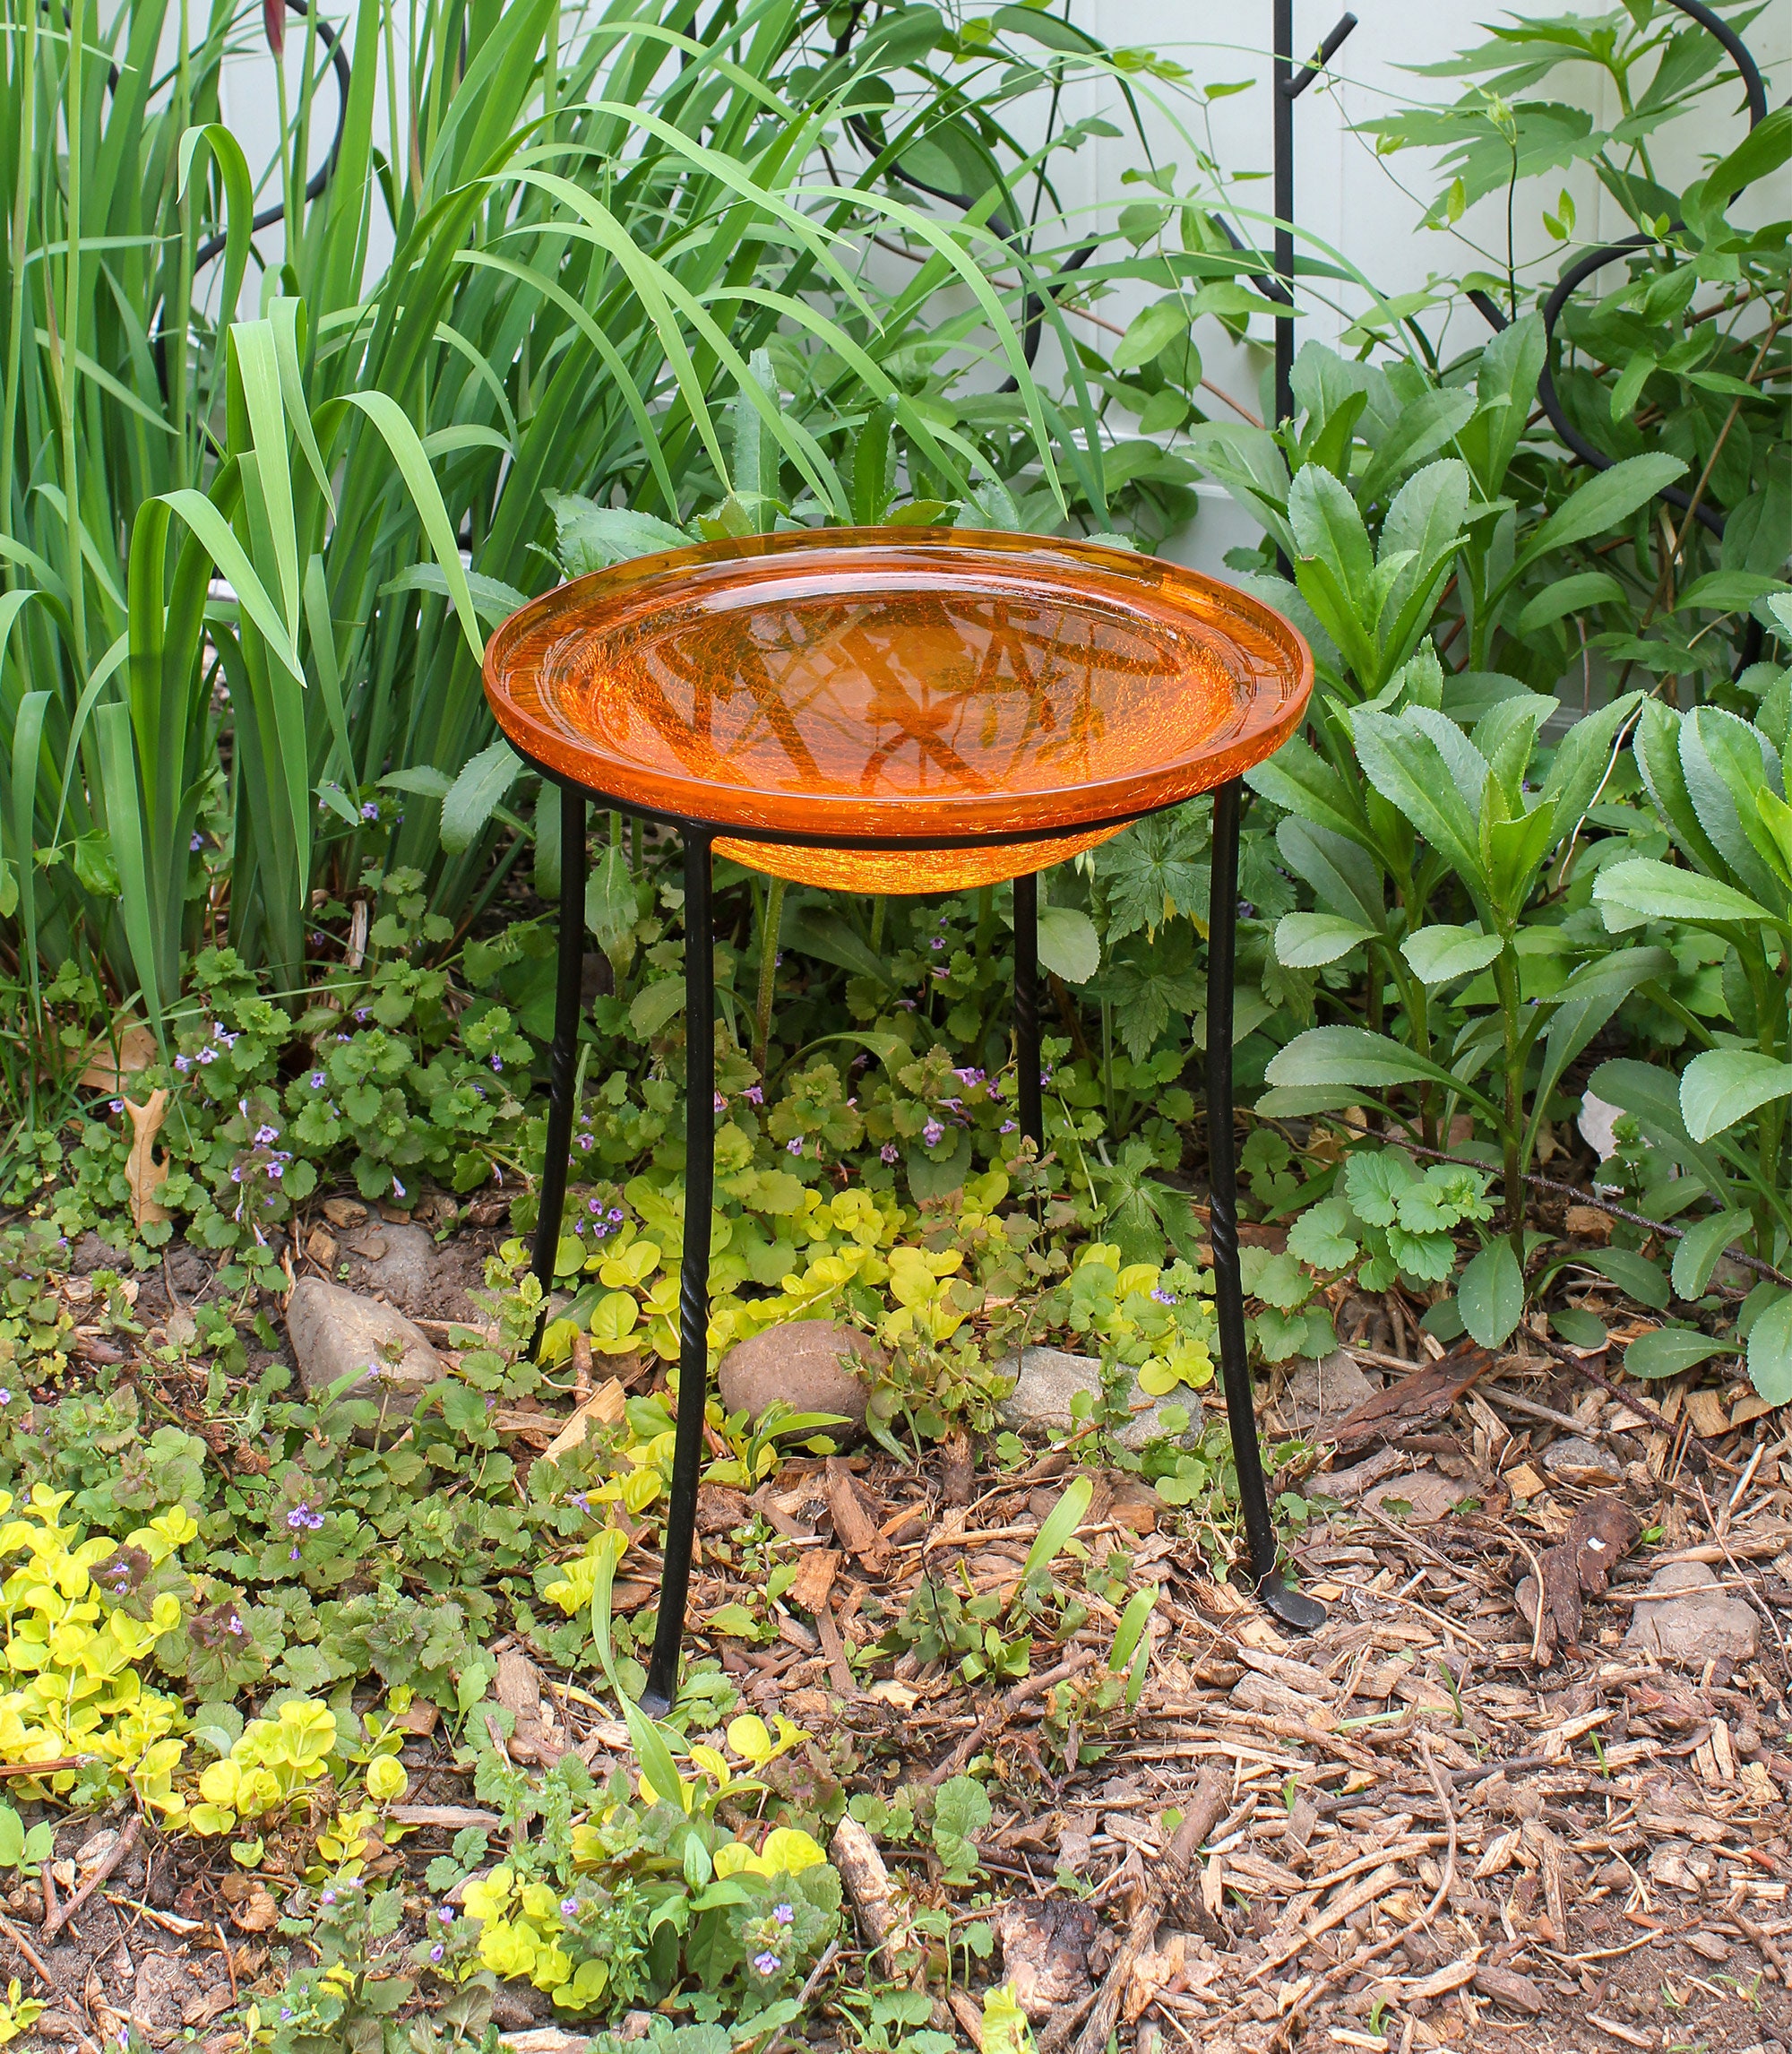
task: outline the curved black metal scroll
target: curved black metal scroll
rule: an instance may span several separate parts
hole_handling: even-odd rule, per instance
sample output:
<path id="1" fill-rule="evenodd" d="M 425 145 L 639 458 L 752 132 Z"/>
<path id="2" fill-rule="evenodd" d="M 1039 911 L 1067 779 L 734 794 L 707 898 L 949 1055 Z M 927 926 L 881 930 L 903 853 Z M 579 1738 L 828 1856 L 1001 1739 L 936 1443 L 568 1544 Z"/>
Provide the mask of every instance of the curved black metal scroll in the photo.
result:
<path id="1" fill-rule="evenodd" d="M 1565 304 L 1581 284 L 1607 264 L 1634 251 L 1655 246 L 1657 237 L 1640 233 L 1587 253 L 1563 273 L 1541 308 L 1546 341 L 1546 360 L 1538 376 L 1538 399 L 1561 441 L 1584 463 L 1593 470 L 1608 470 L 1615 461 L 1583 436 L 1568 418 L 1555 386 L 1552 361 L 1555 326 Z M 1730 56 L 1742 79 L 1748 107 L 1751 130 L 1766 117 L 1767 107 L 1763 84 L 1753 57 L 1736 32 L 1700 0 L 1669 0 L 1669 4 L 1714 36 Z M 1722 539 L 1727 516 L 1701 499 L 1696 505 L 1689 494 L 1672 485 L 1662 487 L 1656 496 L 1684 513 L 1690 512 L 1713 536 Z M 1510 324 L 1495 301 L 1484 291 L 1475 290 L 1467 296 L 1491 327 L 1499 332 Z M 1762 634 L 1759 624 L 1751 620 L 1746 638 L 1758 654 Z"/>

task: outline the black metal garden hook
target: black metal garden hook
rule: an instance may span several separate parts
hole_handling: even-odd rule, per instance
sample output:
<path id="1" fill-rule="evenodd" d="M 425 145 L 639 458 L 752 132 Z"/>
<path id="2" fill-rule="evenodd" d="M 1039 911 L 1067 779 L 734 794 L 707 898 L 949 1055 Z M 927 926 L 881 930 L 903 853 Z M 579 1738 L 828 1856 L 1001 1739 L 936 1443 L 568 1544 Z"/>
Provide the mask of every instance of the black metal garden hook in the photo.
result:
<path id="1" fill-rule="evenodd" d="M 314 29 L 328 52 L 339 91 L 338 121 L 327 158 L 306 183 L 303 196 L 307 203 L 322 196 L 334 173 L 344 139 L 351 80 L 350 67 L 339 33 L 318 13 Z M 168 400 L 167 332 L 159 319 L 166 303 L 166 295 L 155 301 L 149 322 L 159 385 L 164 401 Z M 227 250 L 228 232 L 210 237 L 196 248 L 192 267 L 195 274 Z M 282 202 L 262 210 L 251 219 L 250 237 L 282 220 L 286 209 Z M 312 13 L 306 0 L 283 0 L 287 10 L 305 19 Z"/>
<path id="2" fill-rule="evenodd" d="M 1564 444 L 1591 470 L 1606 470 L 1615 462 L 1581 434 L 1566 415 L 1555 385 L 1552 363 L 1556 324 L 1569 298 L 1582 283 L 1611 261 L 1655 246 L 1658 238 L 1641 233 L 1587 253 L 1568 268 L 1547 296 L 1541 309 L 1546 338 L 1546 357 L 1538 375 L 1538 397 L 1544 412 Z M 1747 101 L 1751 132 L 1768 113 L 1764 87 L 1757 66 L 1739 35 L 1701 0 L 1667 0 L 1670 4 L 1715 37 L 1736 66 Z M 1727 514 L 1671 484 L 1659 488 L 1655 496 L 1692 517 L 1720 541 L 1726 531 Z M 1759 659 L 1764 641 L 1763 626 L 1750 614 L 1745 632 L 1737 674 Z M 1500 332 L 1510 324 L 1498 306 L 1485 291 L 1474 290 L 1466 296 L 1493 329 Z"/>

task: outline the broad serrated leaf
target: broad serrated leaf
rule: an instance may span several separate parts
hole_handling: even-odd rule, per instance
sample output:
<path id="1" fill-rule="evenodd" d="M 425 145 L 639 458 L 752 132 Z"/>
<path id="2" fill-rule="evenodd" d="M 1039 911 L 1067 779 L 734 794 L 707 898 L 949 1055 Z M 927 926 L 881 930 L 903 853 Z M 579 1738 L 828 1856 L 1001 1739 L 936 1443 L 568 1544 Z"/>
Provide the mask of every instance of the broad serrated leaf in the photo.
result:
<path id="1" fill-rule="evenodd" d="M 1702 1143 L 1730 1128 L 1764 1104 L 1792 1096 L 1792 1065 L 1753 1050 L 1717 1049 L 1696 1055 L 1681 1075 L 1680 1100 L 1683 1119 L 1692 1139 Z"/>
<path id="2" fill-rule="evenodd" d="M 1778 1407 L 1792 1402 L 1792 1290 L 1779 1296 L 1756 1315 L 1747 1342 L 1747 1369 L 1754 1390 L 1770 1404 Z"/>
<path id="3" fill-rule="evenodd" d="M 1082 985 L 1096 974 L 1100 960 L 1099 936 L 1089 915 L 1074 908 L 1047 906 L 1039 909 L 1038 922 L 1038 959 L 1041 968 L 1072 984 Z"/>
<path id="4" fill-rule="evenodd" d="M 1753 1222 L 1746 1213 L 1736 1211 L 1708 1215 L 1687 1229 L 1676 1247 L 1670 1274 L 1674 1294 L 1683 1300 L 1691 1301 L 1702 1296 L 1724 1250 L 1750 1233 Z"/>
<path id="5" fill-rule="evenodd" d="M 1626 1346 L 1623 1366 L 1628 1375 L 1645 1379 L 1657 1379 L 1676 1375 L 1718 1355 L 1736 1353 L 1734 1344 L 1726 1345 L 1694 1331 L 1662 1327 L 1638 1336 Z"/>
<path id="6" fill-rule="evenodd" d="M 469 760 L 443 799 L 441 832 L 442 847 L 452 855 L 466 850 L 484 829 L 495 807 L 500 804 L 527 767 L 507 741 L 500 738 Z"/>
<path id="7" fill-rule="evenodd" d="M 1434 987 L 1488 966 L 1500 954 L 1503 945 L 1499 935 L 1488 935 L 1478 927 L 1436 925 L 1422 928 L 1401 943 L 1401 953 L 1424 984 Z"/>
<path id="8" fill-rule="evenodd" d="M 1516 1328 L 1522 1315 L 1525 1297 L 1524 1277 L 1511 1243 L 1503 1238 L 1489 1242 L 1466 1266 L 1459 1286 L 1456 1301 L 1467 1332 L 1481 1347 L 1498 1348 Z"/>
<path id="9" fill-rule="evenodd" d="M 1274 932 L 1274 948 L 1277 960 L 1288 968 L 1316 968 L 1337 961 L 1363 942 L 1374 938 L 1374 931 L 1357 921 L 1331 914 L 1312 913 L 1289 913 L 1279 921 Z"/>
<path id="10" fill-rule="evenodd" d="M 1759 924 L 1774 919 L 1767 908 L 1718 879 L 1650 859 L 1635 858 L 1603 867 L 1595 880 L 1593 896 L 1614 931 L 1653 919 L 1711 926 L 1736 923 Z"/>

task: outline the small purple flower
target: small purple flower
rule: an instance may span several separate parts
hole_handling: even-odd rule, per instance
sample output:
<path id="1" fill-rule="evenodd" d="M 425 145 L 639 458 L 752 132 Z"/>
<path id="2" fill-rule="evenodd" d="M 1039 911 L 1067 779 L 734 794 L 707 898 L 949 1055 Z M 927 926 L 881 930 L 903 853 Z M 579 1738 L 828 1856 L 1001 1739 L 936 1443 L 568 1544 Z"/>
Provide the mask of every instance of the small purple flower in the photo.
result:
<path id="1" fill-rule="evenodd" d="M 788 1903 L 781 1903 L 773 1907 L 772 1916 L 780 1925 L 790 1926 L 794 1921 L 794 1911 Z"/>
<path id="2" fill-rule="evenodd" d="M 602 1202 L 599 1199 L 595 1198 L 589 1201 L 588 1207 L 589 1212 L 593 1214 L 601 1214 L 603 1211 Z"/>
<path id="3" fill-rule="evenodd" d="M 228 1630 L 234 1635 L 242 1636 L 246 1633 L 238 1616 L 233 1614 L 228 1623 Z"/>
<path id="4" fill-rule="evenodd" d="M 763 1090 L 761 1084 L 755 1083 L 745 1088 L 742 1094 L 748 1102 L 755 1106 L 762 1106 L 763 1102 Z"/>
<path id="5" fill-rule="evenodd" d="M 559 1909 L 563 1917 L 569 1920 L 578 1918 L 580 1912 L 580 1907 L 576 1899 L 570 1898 L 561 1901 Z"/>
<path id="6" fill-rule="evenodd" d="M 503 1059 L 497 1054 L 494 1053 L 489 1059 L 491 1068 L 495 1072 L 502 1073 L 504 1066 Z"/>
<path id="7" fill-rule="evenodd" d="M 982 1069 L 974 1067 L 966 1067 L 954 1070 L 953 1074 L 960 1079 L 961 1083 L 968 1087 L 974 1086 L 985 1081 L 986 1074 Z"/>
<path id="8" fill-rule="evenodd" d="M 239 1184 L 243 1181 L 244 1172 L 243 1166 L 237 1165 L 232 1169 L 230 1174 L 232 1181 Z"/>
<path id="9" fill-rule="evenodd" d="M 943 938 L 939 936 L 934 936 L 929 944 L 930 949 L 935 951 L 943 950 L 946 945 Z"/>
<path id="10" fill-rule="evenodd" d="M 13 1399 L 13 1394 L 9 1389 L 4 1386 L 0 1386 L 0 1406 L 9 1405 Z"/>
<path id="11" fill-rule="evenodd" d="M 949 973 L 943 968 L 935 968 L 929 974 L 935 980 L 944 980 Z"/>
<path id="12" fill-rule="evenodd" d="M 239 1038 L 239 1034 L 226 1030 L 220 1023 L 213 1023 L 212 1037 L 227 1049 L 234 1047 L 235 1040 Z"/>
<path id="13" fill-rule="evenodd" d="M 452 1925 L 455 1916 L 453 1910 L 445 1904 L 437 1908 L 437 1919 L 444 1925 Z"/>
<path id="14" fill-rule="evenodd" d="M 624 1221 L 625 1216 L 623 1210 L 618 1207 L 610 1209 L 606 1217 L 614 1224 L 619 1224 Z"/>
<path id="15" fill-rule="evenodd" d="M 405 1188 L 394 1173 L 392 1181 L 394 1194 L 401 1199 L 407 1195 Z"/>
<path id="16" fill-rule="evenodd" d="M 799 1138 L 793 1138 L 787 1145 L 787 1152 L 794 1156 L 800 1156 L 803 1152 L 803 1141 Z"/>
<path id="17" fill-rule="evenodd" d="M 258 1128 L 254 1141 L 257 1146 L 270 1147 L 280 1139 L 278 1129 L 264 1124 Z"/>
<path id="18" fill-rule="evenodd" d="M 185 1054 L 177 1054 L 173 1057 L 174 1066 L 178 1073 L 185 1074 L 189 1069 L 191 1066 L 191 1060 Z"/>
<path id="19" fill-rule="evenodd" d="M 429 1959 L 434 1963 L 439 1963 L 444 1959 L 444 1950 L 442 1945 L 437 1944 L 429 1950 Z"/>
<path id="20" fill-rule="evenodd" d="M 931 1148 L 937 1145 L 942 1139 L 944 1130 L 942 1123 L 936 1119 L 929 1118 L 923 1129 L 923 1139 L 926 1145 Z"/>
<path id="21" fill-rule="evenodd" d="M 961 1110 L 961 1100 L 956 1097 L 947 1097 L 939 1100 L 940 1105 L 945 1109 L 956 1112 Z"/>
<path id="22" fill-rule="evenodd" d="M 299 1548 L 296 1545 L 289 1550 L 289 1558 L 297 1562 L 300 1558 Z"/>
<path id="23" fill-rule="evenodd" d="M 287 1523 L 290 1528 L 297 1529 L 306 1526 L 308 1523 L 309 1510 L 308 1502 L 301 1501 L 288 1515 Z"/>
<path id="24" fill-rule="evenodd" d="M 713 1110 L 717 1113 L 721 1113 L 727 1109 L 728 1100 L 719 1090 L 714 1092 L 713 1104 Z"/>
<path id="25" fill-rule="evenodd" d="M 1019 1124 L 1016 1120 L 1010 1118 L 1003 1122 L 997 1131 L 1001 1134 L 1005 1135 L 1015 1131 Z"/>
<path id="26" fill-rule="evenodd" d="M 191 852 L 197 852 L 204 848 L 204 836 L 201 833 L 195 831 L 191 836 L 189 847 Z"/>
<path id="27" fill-rule="evenodd" d="M 574 1236 L 582 1237 L 585 1231 L 585 1222 L 582 1220 L 576 1220 L 573 1224 Z"/>
<path id="28" fill-rule="evenodd" d="M 589 1152 L 595 1146 L 594 1138 L 591 1135 L 582 1135 L 577 1137 L 577 1144 L 582 1152 Z"/>
<path id="29" fill-rule="evenodd" d="M 880 1160 L 886 1164 L 892 1164 L 897 1162 L 899 1152 L 894 1142 L 886 1142 L 880 1150 Z"/>
<path id="30" fill-rule="evenodd" d="M 370 1016 L 370 1009 L 363 1007 L 355 1010 L 353 1015 L 354 1020 L 358 1023 L 365 1024 Z"/>
<path id="31" fill-rule="evenodd" d="M 365 821 L 376 821 L 378 817 L 378 807 L 376 803 L 370 801 L 364 803 L 360 808 L 360 817 Z"/>
<path id="32" fill-rule="evenodd" d="M 109 1103 L 109 1109 L 116 1114 L 123 1112 L 125 1109 L 123 1100 L 114 1099 Z"/>
<path id="33" fill-rule="evenodd" d="M 1179 1302 L 1177 1296 L 1158 1286 L 1149 1293 L 1152 1300 L 1165 1306 L 1174 1306 Z"/>
<path id="34" fill-rule="evenodd" d="M 202 1065 L 209 1065 L 216 1060 L 218 1051 L 208 1044 L 198 1051 L 196 1060 Z"/>
<path id="35" fill-rule="evenodd" d="M 895 1003 L 898 1009 L 911 1011 L 917 1010 L 918 1002 L 908 998 L 899 998 Z"/>
<path id="36" fill-rule="evenodd" d="M 321 1903 L 325 1905 L 333 1904 L 336 1901 L 336 1895 L 333 1890 L 325 1890 L 321 1896 Z"/>
<path id="37" fill-rule="evenodd" d="M 762 1977 L 770 1978 L 779 1972 L 782 1965 L 780 1956 L 766 1949 L 753 1958 L 752 1965 L 755 1972 Z"/>
<path id="38" fill-rule="evenodd" d="M 280 1160 L 274 1160 L 266 1166 L 266 1172 L 269 1178 L 277 1180 L 283 1178 L 285 1162 Z"/>
<path id="39" fill-rule="evenodd" d="M 320 1070 L 310 1074 L 307 1080 L 308 1087 L 314 1091 L 325 1089 L 327 1082 L 325 1073 Z"/>

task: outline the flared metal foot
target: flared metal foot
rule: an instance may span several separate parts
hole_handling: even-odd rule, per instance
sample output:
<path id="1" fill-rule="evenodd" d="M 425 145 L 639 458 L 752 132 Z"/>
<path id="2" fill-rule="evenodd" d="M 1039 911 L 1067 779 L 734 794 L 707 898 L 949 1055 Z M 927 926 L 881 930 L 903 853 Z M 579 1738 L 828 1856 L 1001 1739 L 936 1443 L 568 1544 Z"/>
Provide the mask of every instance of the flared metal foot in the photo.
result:
<path id="1" fill-rule="evenodd" d="M 1255 1592 L 1258 1601 L 1268 1612 L 1297 1634 L 1312 1634 L 1325 1623 L 1328 1614 L 1323 1604 L 1287 1585 L 1278 1574 L 1271 1573 L 1258 1583 Z"/>
<path id="2" fill-rule="evenodd" d="M 1307 1632 L 1324 1620 L 1323 1608 L 1282 1584 L 1278 1569 L 1278 1549 L 1258 1437 L 1248 1359 L 1238 1243 L 1232 1074 L 1237 868 L 1242 788 L 1236 779 L 1215 790 L 1213 813 L 1206 1078 L 1210 1198 L 1210 1234 L 1212 1248 L 1221 1374 L 1254 1589 L 1267 1610 L 1297 1631 Z"/>

